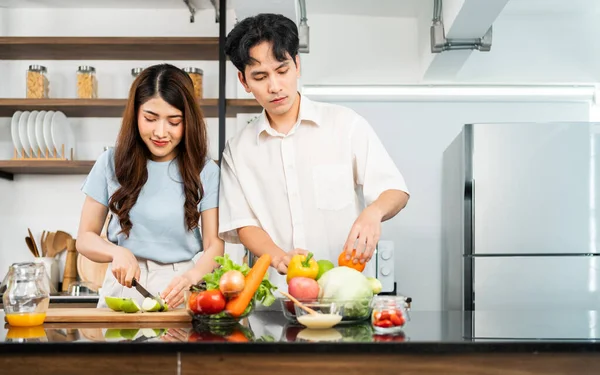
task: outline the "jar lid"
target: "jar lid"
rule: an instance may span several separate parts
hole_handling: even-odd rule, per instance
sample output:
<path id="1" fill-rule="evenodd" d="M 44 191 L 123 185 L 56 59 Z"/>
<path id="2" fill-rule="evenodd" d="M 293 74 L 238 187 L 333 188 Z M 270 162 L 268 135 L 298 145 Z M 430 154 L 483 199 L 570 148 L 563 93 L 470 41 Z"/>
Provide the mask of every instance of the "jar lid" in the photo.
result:
<path id="1" fill-rule="evenodd" d="M 203 70 L 199 68 L 189 67 L 185 67 L 187 68 L 183 68 L 183 71 L 187 73 L 190 73 L 203 74 Z"/>
<path id="2" fill-rule="evenodd" d="M 78 68 L 78 72 L 95 72 L 95 68 L 91 66 L 79 66 Z"/>
<path id="3" fill-rule="evenodd" d="M 29 68 L 30 71 L 37 71 L 46 72 L 47 70 L 45 66 L 39 65 L 30 65 Z"/>
<path id="4" fill-rule="evenodd" d="M 133 68 L 131 71 L 132 76 L 136 76 L 140 74 L 143 70 L 145 68 L 141 68 L 139 67 L 137 68 Z"/>

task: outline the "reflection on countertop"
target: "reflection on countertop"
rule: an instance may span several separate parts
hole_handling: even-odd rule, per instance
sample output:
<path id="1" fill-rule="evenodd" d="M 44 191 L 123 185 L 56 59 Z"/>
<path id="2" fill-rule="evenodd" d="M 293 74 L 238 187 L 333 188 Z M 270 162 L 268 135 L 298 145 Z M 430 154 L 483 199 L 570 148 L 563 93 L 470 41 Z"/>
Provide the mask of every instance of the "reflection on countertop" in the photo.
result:
<path id="1" fill-rule="evenodd" d="M 233 326 L 205 326 L 186 323 L 47 323 L 40 327 L 32 328 L 9 327 L 6 323 L 0 330 L 0 348 L 14 347 L 14 343 L 129 343 L 133 344 L 164 343 L 209 343 L 213 344 L 266 343 L 277 344 L 283 348 L 289 343 L 352 344 L 388 343 L 397 344 L 432 344 L 439 345 L 487 343 L 535 343 L 542 345 L 549 343 L 562 343 L 597 344 L 600 339 L 597 311 L 540 310 L 536 311 L 496 311 L 474 312 L 446 311 L 411 311 L 411 319 L 400 333 L 392 335 L 382 335 L 374 331 L 369 321 L 351 325 L 340 325 L 327 330 L 312 330 L 286 320 L 281 312 L 271 311 L 256 312 L 248 318 Z M 4 320 L 4 313 L 0 311 L 0 319 Z"/>

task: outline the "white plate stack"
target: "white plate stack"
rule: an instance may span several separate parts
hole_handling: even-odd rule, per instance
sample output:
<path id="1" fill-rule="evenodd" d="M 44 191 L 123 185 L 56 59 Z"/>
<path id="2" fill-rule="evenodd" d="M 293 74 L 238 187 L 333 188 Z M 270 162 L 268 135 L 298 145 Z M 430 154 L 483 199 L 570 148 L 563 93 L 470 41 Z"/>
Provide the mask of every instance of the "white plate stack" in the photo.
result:
<path id="1" fill-rule="evenodd" d="M 17 111 L 12 115 L 11 130 L 12 139 L 15 149 L 15 159 L 55 159 L 74 160 L 75 150 L 75 141 L 73 132 L 68 119 L 62 111 Z"/>

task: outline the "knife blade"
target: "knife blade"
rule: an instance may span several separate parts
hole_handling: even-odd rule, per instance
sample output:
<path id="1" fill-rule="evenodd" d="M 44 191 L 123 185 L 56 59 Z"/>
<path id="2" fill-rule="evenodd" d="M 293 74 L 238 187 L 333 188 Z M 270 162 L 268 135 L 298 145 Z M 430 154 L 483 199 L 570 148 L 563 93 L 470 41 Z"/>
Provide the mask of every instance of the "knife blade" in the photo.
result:
<path id="1" fill-rule="evenodd" d="M 163 311 L 165 307 L 161 299 L 156 297 L 145 289 L 134 277 L 132 280 L 132 286 L 134 286 L 139 293 L 146 298 L 151 298 L 158 302 L 160 306 L 160 311 Z"/>

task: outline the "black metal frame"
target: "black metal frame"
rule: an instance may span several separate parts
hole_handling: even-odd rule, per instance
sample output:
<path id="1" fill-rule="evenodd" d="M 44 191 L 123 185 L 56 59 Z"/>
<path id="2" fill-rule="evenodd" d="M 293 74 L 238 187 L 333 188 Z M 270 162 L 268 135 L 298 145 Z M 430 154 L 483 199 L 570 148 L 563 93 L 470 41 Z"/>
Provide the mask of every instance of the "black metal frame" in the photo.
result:
<path id="1" fill-rule="evenodd" d="M 218 140 L 219 148 L 218 159 L 220 164 L 225 146 L 226 138 L 226 61 L 225 50 L 226 28 L 226 18 L 227 0 L 219 0 L 219 90 L 218 106 L 219 142 Z"/>
<path id="2" fill-rule="evenodd" d="M 463 297 L 464 295 L 463 308 L 464 311 L 474 311 L 475 306 L 473 278 L 474 272 L 474 261 L 473 257 L 474 249 L 474 215 L 475 183 L 473 173 L 473 124 L 467 124 L 464 126 L 465 138 L 465 179 L 464 202 L 464 244 L 463 265 L 464 269 L 463 278 Z"/>

